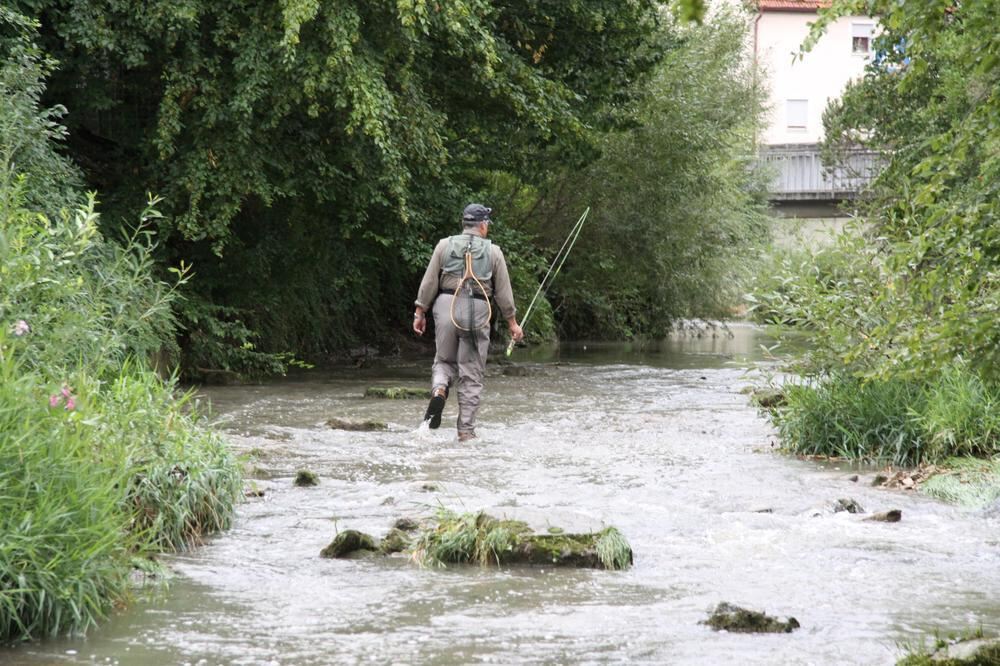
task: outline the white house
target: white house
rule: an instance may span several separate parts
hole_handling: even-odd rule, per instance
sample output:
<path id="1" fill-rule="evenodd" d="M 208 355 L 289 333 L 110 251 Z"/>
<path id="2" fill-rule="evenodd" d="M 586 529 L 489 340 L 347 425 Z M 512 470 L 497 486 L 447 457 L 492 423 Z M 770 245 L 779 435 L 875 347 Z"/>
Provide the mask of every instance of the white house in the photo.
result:
<path id="1" fill-rule="evenodd" d="M 828 218 L 840 216 L 839 203 L 855 198 L 871 178 L 878 164 L 875 154 L 864 150 L 851 151 L 839 165 L 823 165 L 820 156 L 820 143 L 823 139 L 822 116 L 830 101 L 840 97 L 849 81 L 862 76 L 873 55 L 873 38 L 878 29 L 876 19 L 865 16 L 842 17 L 831 23 L 810 51 L 801 54 L 801 48 L 818 16 L 818 10 L 829 5 L 829 0 L 746 0 L 753 12 L 751 43 L 752 58 L 767 82 L 769 91 L 769 121 L 760 138 L 761 157 L 773 167 L 774 178 L 768 194 L 779 215 Z"/>
<path id="2" fill-rule="evenodd" d="M 755 61 L 765 72 L 770 84 L 770 121 L 762 140 L 766 145 L 816 144 L 823 139 L 822 114 L 829 101 L 838 98 L 849 81 L 860 77 L 872 56 L 872 43 L 877 21 L 869 17 L 853 16 L 840 18 L 830 25 L 811 51 L 799 57 L 800 48 L 817 16 L 817 10 L 830 4 L 821 0 L 755 0 L 757 13 L 754 23 L 753 48 Z"/>

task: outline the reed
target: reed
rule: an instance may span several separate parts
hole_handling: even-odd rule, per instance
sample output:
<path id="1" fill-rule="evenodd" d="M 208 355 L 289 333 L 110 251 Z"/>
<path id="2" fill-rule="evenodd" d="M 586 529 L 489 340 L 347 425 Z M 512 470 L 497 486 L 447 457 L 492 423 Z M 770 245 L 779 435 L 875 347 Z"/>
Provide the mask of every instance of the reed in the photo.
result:
<path id="1" fill-rule="evenodd" d="M 104 444 L 96 435 L 95 430 L 75 411 L 49 407 L 47 390 L 33 375 L 20 374 L 9 354 L 0 356 L 0 638 L 11 639 L 83 632 L 97 623 L 113 606 L 126 600 L 130 554 L 141 546 L 138 534 L 129 531 L 129 513 L 123 510 L 122 489 L 127 484 L 127 473 L 119 458 L 102 455 Z"/>

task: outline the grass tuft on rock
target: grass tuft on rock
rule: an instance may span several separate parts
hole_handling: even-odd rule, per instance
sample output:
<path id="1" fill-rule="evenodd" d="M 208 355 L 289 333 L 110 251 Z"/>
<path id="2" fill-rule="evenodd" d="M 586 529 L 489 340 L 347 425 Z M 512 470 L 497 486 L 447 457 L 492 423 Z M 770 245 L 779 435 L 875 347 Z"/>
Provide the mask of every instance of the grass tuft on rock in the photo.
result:
<path id="1" fill-rule="evenodd" d="M 607 570 L 625 570 L 633 563 L 633 555 L 630 545 L 621 533 L 615 527 L 609 527 L 599 532 L 595 546 L 598 556 Z"/>
<path id="2" fill-rule="evenodd" d="M 484 565 L 526 564 L 602 568 L 615 570 L 628 568 L 632 562 L 632 550 L 624 538 L 616 528 L 608 528 L 598 533 L 576 534 L 534 534 L 528 525 L 522 521 L 497 519 L 482 512 L 458 514 L 445 510 L 440 510 L 434 525 L 424 528 L 413 541 L 412 555 L 415 560 L 424 565 L 444 566 L 448 564 L 467 563 Z"/>

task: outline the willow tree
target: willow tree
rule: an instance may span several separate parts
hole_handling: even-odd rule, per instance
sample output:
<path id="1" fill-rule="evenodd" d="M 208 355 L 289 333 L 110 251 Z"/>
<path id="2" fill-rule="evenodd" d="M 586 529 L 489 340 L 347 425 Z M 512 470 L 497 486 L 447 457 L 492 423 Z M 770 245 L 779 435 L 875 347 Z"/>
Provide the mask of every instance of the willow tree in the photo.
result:
<path id="1" fill-rule="evenodd" d="M 593 129 L 614 120 L 610 105 L 626 106 L 659 54 L 660 8 L 654 0 L 518 0 L 504 1 L 347 0 L 336 3 L 302 0 L 231 4 L 200 0 L 144 2 L 16 0 L 14 5 L 40 21 L 43 47 L 61 63 L 50 85 L 50 100 L 67 106 L 72 150 L 114 218 L 153 191 L 165 197 L 161 233 L 171 252 L 164 260 L 193 262 L 199 291 L 187 307 L 189 348 L 201 349 L 204 363 L 226 366 L 242 362 L 207 342 L 246 335 L 237 318 L 263 330 L 267 347 L 313 351 L 381 331 L 402 313 L 417 269 L 438 234 L 454 226 L 456 210 L 487 173 L 511 172 L 531 180 L 560 160 L 575 159 L 593 140 Z"/>
<path id="2" fill-rule="evenodd" d="M 750 18 L 746 13 L 722 11 L 701 25 L 683 24 L 673 30 L 674 43 L 657 68 L 629 125 L 607 133 L 599 145 L 600 157 L 585 168 L 562 174 L 546 192 L 544 209 L 548 215 L 575 221 L 574 213 L 588 204 L 594 208 L 560 280 L 553 288 L 556 319 L 567 336 L 612 339 L 664 336 L 680 317 L 727 317 L 742 299 L 742 279 L 768 233 L 763 177 L 753 163 L 754 139 L 763 119 L 764 92 L 744 48 Z M 565 230 L 546 222 L 540 225 L 540 234 L 558 246 Z"/>

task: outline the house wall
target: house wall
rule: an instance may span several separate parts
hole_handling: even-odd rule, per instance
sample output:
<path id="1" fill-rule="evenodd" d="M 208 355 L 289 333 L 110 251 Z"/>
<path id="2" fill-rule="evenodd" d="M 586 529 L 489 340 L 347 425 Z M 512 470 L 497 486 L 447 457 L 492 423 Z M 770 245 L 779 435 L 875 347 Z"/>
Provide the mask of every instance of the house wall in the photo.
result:
<path id="1" fill-rule="evenodd" d="M 823 139 L 822 116 L 829 100 L 839 97 L 848 81 L 861 76 L 871 56 L 852 53 L 853 24 L 875 24 L 874 18 L 866 17 L 843 17 L 831 25 L 813 49 L 801 60 L 793 58 L 809 31 L 809 24 L 817 19 L 813 12 L 794 12 L 766 11 L 761 13 L 756 29 L 756 50 L 759 66 L 764 68 L 770 91 L 769 125 L 762 138 L 764 144 L 786 144 L 817 143 Z M 806 100 L 805 127 L 800 129 L 789 129 L 788 100 Z"/>

